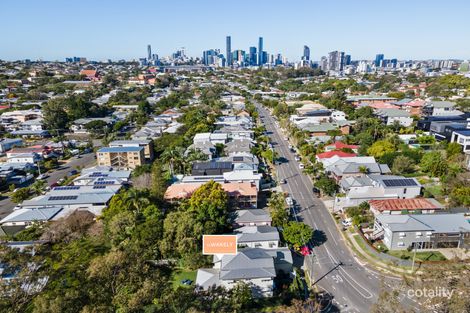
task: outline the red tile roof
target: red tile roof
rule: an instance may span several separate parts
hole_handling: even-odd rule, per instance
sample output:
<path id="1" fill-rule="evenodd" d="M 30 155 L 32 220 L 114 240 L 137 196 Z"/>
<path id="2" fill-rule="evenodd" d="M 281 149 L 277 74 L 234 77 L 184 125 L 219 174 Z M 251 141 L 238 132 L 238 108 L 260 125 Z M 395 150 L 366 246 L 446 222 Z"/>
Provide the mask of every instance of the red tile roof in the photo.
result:
<path id="1" fill-rule="evenodd" d="M 165 193 L 164 198 L 168 200 L 175 199 L 181 199 L 190 198 L 191 196 L 203 183 L 190 183 L 186 184 L 176 184 L 170 185 L 167 189 Z M 255 186 L 247 182 L 245 183 L 225 183 L 221 184 L 225 192 L 232 196 L 257 196 L 257 190 Z"/>
<path id="2" fill-rule="evenodd" d="M 330 158 L 334 156 L 345 157 L 355 157 L 358 155 L 354 153 L 349 153 L 341 151 L 335 150 L 337 151 L 331 151 L 318 154 L 315 156 L 319 159 L 325 159 Z"/>
<path id="3" fill-rule="evenodd" d="M 349 145 L 344 143 L 340 141 L 338 141 L 336 142 L 328 145 L 325 147 L 333 147 L 338 150 L 345 148 L 356 149 L 360 148 L 359 147 L 358 145 Z"/>
<path id="4" fill-rule="evenodd" d="M 97 77 L 97 71 L 95 70 L 81 70 L 80 73 L 80 75 L 84 75 L 88 77 Z"/>
<path id="5" fill-rule="evenodd" d="M 409 210 L 438 209 L 442 209 L 442 206 L 440 206 L 434 201 L 428 199 L 422 198 L 417 198 L 413 199 L 397 199 L 375 200 L 369 200 L 370 207 L 380 212 L 385 211 L 394 211 Z"/>

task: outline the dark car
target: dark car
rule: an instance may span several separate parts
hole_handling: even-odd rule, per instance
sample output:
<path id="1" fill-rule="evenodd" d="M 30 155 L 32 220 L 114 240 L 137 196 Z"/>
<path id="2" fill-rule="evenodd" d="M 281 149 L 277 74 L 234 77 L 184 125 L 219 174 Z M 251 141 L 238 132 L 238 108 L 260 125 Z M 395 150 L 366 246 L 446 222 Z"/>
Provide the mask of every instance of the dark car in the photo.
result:
<path id="1" fill-rule="evenodd" d="M 189 279 L 185 279 L 180 282 L 184 285 L 190 285 L 194 282 L 193 281 Z"/>

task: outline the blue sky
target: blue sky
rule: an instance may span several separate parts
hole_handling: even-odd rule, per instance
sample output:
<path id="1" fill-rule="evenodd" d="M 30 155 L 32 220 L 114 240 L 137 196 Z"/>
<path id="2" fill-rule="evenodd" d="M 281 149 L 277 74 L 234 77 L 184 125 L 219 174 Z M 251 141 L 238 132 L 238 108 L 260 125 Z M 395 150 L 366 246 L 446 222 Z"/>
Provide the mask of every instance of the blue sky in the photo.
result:
<path id="1" fill-rule="evenodd" d="M 299 60 L 304 43 L 310 47 L 312 58 L 317 60 L 329 51 L 342 50 L 352 55 L 352 59 L 373 59 L 376 53 L 384 53 L 386 58 L 396 57 L 401 59 L 453 58 L 470 59 L 470 0 L 395 0 L 391 1 L 369 0 L 239 0 L 235 1 L 175 0 L 132 1 L 116 0 L 16 0 L 2 3 L 2 35 L 0 41 L 0 59 L 12 60 L 25 59 L 63 60 L 66 56 L 81 56 L 97 60 L 145 57 L 147 44 L 151 44 L 154 51 L 161 56 L 168 55 L 180 47 L 185 47 L 190 56 L 201 56 L 204 49 L 219 48 L 225 51 L 225 35 L 232 35 L 232 49 L 248 50 L 249 46 L 257 45 L 258 36 L 263 36 L 265 49 L 270 53 L 281 53 L 291 60 Z"/>

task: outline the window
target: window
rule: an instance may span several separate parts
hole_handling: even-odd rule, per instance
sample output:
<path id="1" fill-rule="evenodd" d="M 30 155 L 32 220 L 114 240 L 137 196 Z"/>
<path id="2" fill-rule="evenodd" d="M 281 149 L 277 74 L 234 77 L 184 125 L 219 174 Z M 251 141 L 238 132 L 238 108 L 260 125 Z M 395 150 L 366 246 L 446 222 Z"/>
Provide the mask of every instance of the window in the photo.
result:
<path id="1" fill-rule="evenodd" d="M 420 232 L 416 232 L 416 237 L 421 237 L 422 235 L 422 233 Z"/>
<path id="2" fill-rule="evenodd" d="M 400 238 L 404 238 L 405 237 L 405 233 L 404 232 L 400 232 L 399 235 Z"/>
<path id="3" fill-rule="evenodd" d="M 405 245 L 405 243 L 403 242 L 398 242 L 397 245 L 399 247 L 404 247 Z"/>

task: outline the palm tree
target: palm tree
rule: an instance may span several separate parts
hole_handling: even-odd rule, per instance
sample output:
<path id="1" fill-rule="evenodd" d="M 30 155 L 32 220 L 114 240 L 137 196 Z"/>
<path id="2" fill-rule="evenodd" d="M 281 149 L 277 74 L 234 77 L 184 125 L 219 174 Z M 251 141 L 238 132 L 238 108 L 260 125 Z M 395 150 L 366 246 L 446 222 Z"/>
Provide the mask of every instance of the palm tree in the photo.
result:
<path id="1" fill-rule="evenodd" d="M 125 201 L 129 206 L 130 208 L 134 209 L 137 214 L 141 212 L 142 209 L 150 204 L 150 202 L 148 198 L 144 196 L 144 194 L 140 191 L 134 188 L 132 188 L 127 191 Z"/>
<path id="2" fill-rule="evenodd" d="M 208 156 L 201 151 L 202 150 L 192 148 L 189 152 L 188 152 L 184 160 L 183 159 L 185 172 L 189 172 L 191 169 L 192 162 L 193 163 L 197 161 L 206 161 L 208 158 Z"/>
<path id="3" fill-rule="evenodd" d="M 161 156 L 162 157 L 162 161 L 169 164 L 170 172 L 172 176 L 174 174 L 175 166 L 181 169 L 181 165 L 183 164 L 183 154 L 181 148 L 173 147 L 171 147 L 163 152 Z"/>

